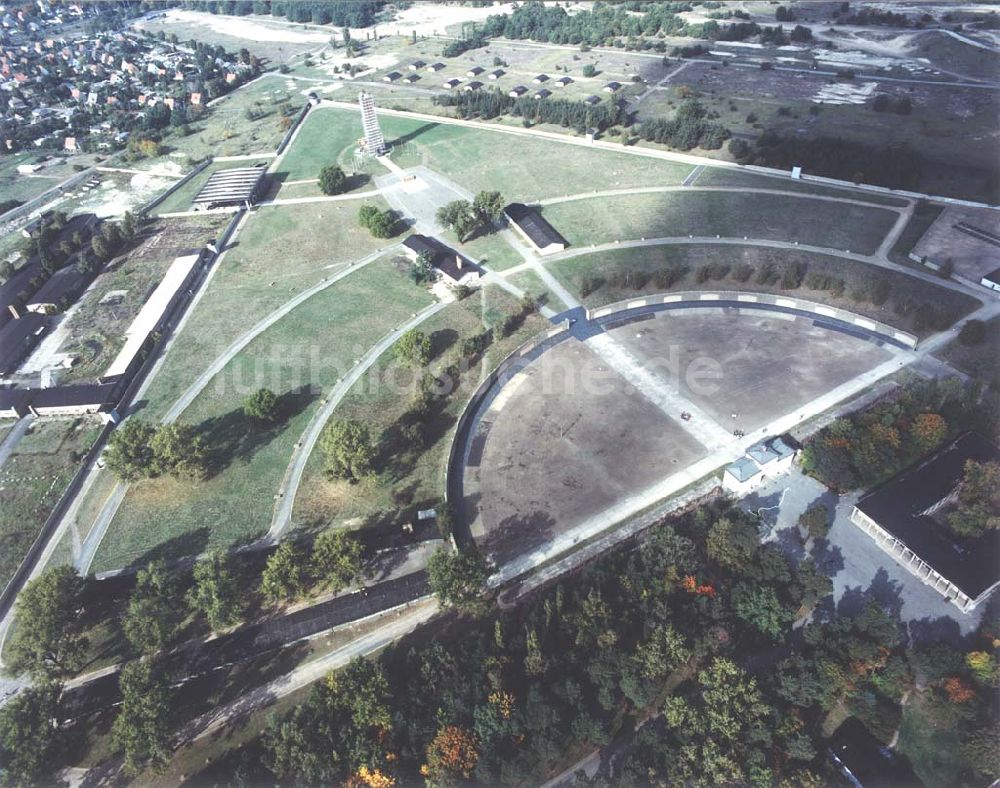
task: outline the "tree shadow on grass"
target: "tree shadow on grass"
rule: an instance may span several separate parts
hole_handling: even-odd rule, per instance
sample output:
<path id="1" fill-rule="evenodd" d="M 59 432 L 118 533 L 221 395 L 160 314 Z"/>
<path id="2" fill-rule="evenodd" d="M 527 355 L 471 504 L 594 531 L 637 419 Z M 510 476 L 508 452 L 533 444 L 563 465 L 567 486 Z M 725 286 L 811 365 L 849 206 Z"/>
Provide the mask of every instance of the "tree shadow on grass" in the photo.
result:
<path id="1" fill-rule="evenodd" d="M 236 460 L 246 462 L 261 448 L 280 434 L 291 420 L 305 410 L 318 396 L 308 385 L 284 393 L 278 399 L 278 417 L 272 422 L 262 422 L 247 415 L 241 407 L 220 416 L 207 419 L 198 425 L 197 429 L 205 443 L 207 458 L 207 477 L 211 478 L 221 472 Z"/>
<path id="2" fill-rule="evenodd" d="M 163 560 L 167 561 L 182 557 L 195 556 L 205 551 L 209 542 L 211 531 L 208 526 L 201 526 L 177 535 L 163 541 L 130 562 L 129 567 L 141 567 L 157 560 Z"/>
<path id="3" fill-rule="evenodd" d="M 437 359 L 455 344 L 459 338 L 458 332 L 453 329 L 447 328 L 434 331 L 430 334 L 431 348 L 431 359 Z"/>

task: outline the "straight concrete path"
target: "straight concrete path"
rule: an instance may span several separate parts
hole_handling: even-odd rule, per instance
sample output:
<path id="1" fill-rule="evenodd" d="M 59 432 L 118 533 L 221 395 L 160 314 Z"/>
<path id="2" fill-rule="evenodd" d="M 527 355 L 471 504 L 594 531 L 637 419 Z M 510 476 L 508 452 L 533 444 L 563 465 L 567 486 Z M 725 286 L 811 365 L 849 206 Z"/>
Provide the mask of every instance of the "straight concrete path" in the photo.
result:
<path id="1" fill-rule="evenodd" d="M 734 436 L 718 425 L 712 417 L 699 406 L 682 395 L 677 388 L 643 365 L 635 356 L 608 333 L 600 331 L 583 344 L 629 383 L 669 418 L 708 450 L 717 451 L 734 442 Z M 687 420 L 680 418 L 685 411 L 692 417 Z"/>
<path id="2" fill-rule="evenodd" d="M 276 700 L 292 693 L 323 677 L 331 671 L 343 667 L 356 657 L 362 657 L 377 651 L 412 631 L 435 615 L 438 610 L 437 601 L 431 597 L 424 597 L 413 602 L 393 621 L 316 660 L 303 664 L 286 674 L 254 689 L 233 701 L 197 718 L 184 727 L 180 735 L 180 743 L 190 743 L 206 737 L 237 719 L 271 704 Z"/>
<path id="3" fill-rule="evenodd" d="M 348 201 L 378 196 L 381 190 L 375 189 L 362 192 L 334 195 L 311 196 L 294 198 L 277 198 L 260 202 L 254 207 L 284 206 L 302 204 L 320 203 Z"/>
<path id="4" fill-rule="evenodd" d="M 277 543 L 291 525 L 294 503 L 308 460 L 329 418 L 347 393 L 392 345 L 404 333 L 416 327 L 448 305 L 444 302 L 438 302 L 427 307 L 401 326 L 395 329 L 370 348 L 358 362 L 334 387 L 324 402 L 323 406 L 311 419 L 301 440 L 297 443 L 278 494 L 271 525 L 264 540 Z"/>
<path id="5" fill-rule="evenodd" d="M 891 359 L 820 396 L 757 431 L 740 439 L 732 439 L 728 446 L 720 448 L 685 469 L 638 493 L 621 500 L 611 507 L 592 516 L 576 527 L 559 535 L 504 565 L 490 578 L 489 585 L 496 587 L 530 571 L 569 550 L 579 543 L 587 541 L 642 511 L 674 495 L 684 488 L 701 480 L 744 454 L 747 448 L 765 436 L 785 433 L 801 422 L 831 408 L 840 402 L 857 394 L 885 377 L 898 371 L 918 358 L 918 353 L 896 351 Z"/>

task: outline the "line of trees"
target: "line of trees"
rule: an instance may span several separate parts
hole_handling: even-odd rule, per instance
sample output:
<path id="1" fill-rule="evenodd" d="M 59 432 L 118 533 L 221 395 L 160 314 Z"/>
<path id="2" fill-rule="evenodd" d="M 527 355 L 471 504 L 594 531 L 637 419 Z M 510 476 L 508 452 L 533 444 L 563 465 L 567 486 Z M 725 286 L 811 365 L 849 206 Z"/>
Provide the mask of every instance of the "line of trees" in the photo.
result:
<path id="1" fill-rule="evenodd" d="M 492 119 L 505 114 L 523 118 L 526 122 L 555 124 L 582 133 L 591 127 L 602 131 L 619 124 L 628 124 L 627 113 L 617 101 L 606 101 L 592 106 L 580 101 L 553 98 L 535 99 L 529 95 L 513 98 L 499 90 L 451 93 L 435 96 L 434 101 L 438 105 L 456 108 L 460 118 Z"/>
<path id="2" fill-rule="evenodd" d="M 645 141 L 660 143 L 679 150 L 690 150 L 697 147 L 705 149 L 719 149 L 731 135 L 730 130 L 720 123 L 707 119 L 707 111 L 703 105 L 695 99 L 686 99 L 680 106 L 672 119 L 656 118 L 642 122 L 637 128 L 637 135 Z"/>
<path id="3" fill-rule="evenodd" d="M 184 0 L 183 5 L 187 9 L 225 15 L 242 16 L 251 14 L 284 17 L 293 22 L 352 27 L 369 27 L 375 23 L 377 15 L 385 5 L 385 0 Z"/>
<path id="4" fill-rule="evenodd" d="M 805 444 L 802 454 L 802 468 L 832 489 L 842 491 L 871 487 L 891 477 L 920 458 L 933 452 L 958 433 L 968 429 L 977 429 L 991 435 L 1000 415 L 995 394 L 985 394 L 976 383 L 962 384 L 956 379 L 927 381 L 914 380 L 904 387 L 899 394 L 852 415 L 838 419 L 815 435 Z"/>

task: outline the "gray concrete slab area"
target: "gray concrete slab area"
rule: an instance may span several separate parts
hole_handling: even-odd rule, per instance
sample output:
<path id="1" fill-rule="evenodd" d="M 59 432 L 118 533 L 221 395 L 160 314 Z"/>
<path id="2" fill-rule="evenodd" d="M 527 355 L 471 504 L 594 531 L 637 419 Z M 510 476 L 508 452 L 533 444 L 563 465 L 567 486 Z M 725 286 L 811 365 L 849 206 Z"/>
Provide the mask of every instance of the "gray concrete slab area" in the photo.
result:
<path id="1" fill-rule="evenodd" d="M 479 468 L 481 522 L 484 533 L 483 547 L 502 562 L 571 527 L 623 497 L 648 486 L 692 462 L 704 452 L 701 446 L 657 407 L 622 378 L 602 365 L 601 360 L 580 343 L 568 340 L 548 352 L 524 371 L 514 390 L 488 412 L 485 419 L 491 420 Z"/>
<path id="2" fill-rule="evenodd" d="M 458 200 L 472 200 L 474 195 L 438 174 L 421 165 L 400 172 L 396 172 L 375 178 L 375 182 L 384 197 L 391 207 L 403 216 L 414 220 L 413 230 L 425 234 L 440 234 L 443 230 L 436 218 L 437 209 L 450 202 Z"/>
<path id="3" fill-rule="evenodd" d="M 859 494 L 838 496 L 830 492 L 820 482 L 795 470 L 785 477 L 774 481 L 739 502 L 743 508 L 760 514 L 765 523 L 766 539 L 776 541 L 788 555 L 797 561 L 809 554 L 832 580 L 834 602 L 849 604 L 861 594 L 867 595 L 889 609 L 898 609 L 901 620 L 908 624 L 912 635 L 920 640 L 971 633 L 978 626 L 982 615 L 982 609 L 966 614 L 904 569 L 848 519 Z M 799 516 L 811 505 L 821 501 L 834 513 L 827 540 L 803 543 L 797 524 Z"/>
<path id="4" fill-rule="evenodd" d="M 891 353 L 870 342 L 816 326 L 806 319 L 785 319 L 772 315 L 725 313 L 715 310 L 699 313 L 689 310 L 659 313 L 656 319 L 612 329 L 611 335 L 644 364 L 694 402 L 730 432 L 740 428 L 748 434 L 801 405 L 891 358 Z"/>

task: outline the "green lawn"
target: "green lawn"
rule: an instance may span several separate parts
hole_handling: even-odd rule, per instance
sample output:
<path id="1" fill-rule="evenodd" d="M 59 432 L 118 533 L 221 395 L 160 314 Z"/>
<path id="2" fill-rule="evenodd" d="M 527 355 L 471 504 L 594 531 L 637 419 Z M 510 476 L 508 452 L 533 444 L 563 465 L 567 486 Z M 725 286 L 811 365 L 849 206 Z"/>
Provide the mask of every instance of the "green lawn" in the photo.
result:
<path id="1" fill-rule="evenodd" d="M 910 760 L 913 769 L 925 786 L 954 786 L 960 784 L 960 778 L 966 767 L 961 740 L 954 726 L 953 713 L 940 701 L 933 701 L 919 692 L 914 692 L 905 706 L 896 749 Z"/>
<path id="2" fill-rule="evenodd" d="M 302 123 L 293 142 L 275 170 L 275 177 L 289 181 L 318 178 L 321 168 L 333 164 L 339 164 L 348 172 L 352 170 L 353 154 L 358 139 L 363 136 L 359 113 L 344 111 L 334 112 L 313 110 Z M 385 171 L 379 166 L 379 172 Z"/>
<path id="3" fill-rule="evenodd" d="M 387 207 L 380 199 L 368 199 L 338 203 L 317 203 L 259 208 L 250 218 L 220 263 L 202 298 L 194 309 L 147 393 L 149 412 L 159 417 L 185 390 L 210 360 L 218 356 L 231 342 L 261 319 L 301 292 L 342 270 L 346 265 L 392 244 L 395 240 L 376 239 L 357 224 L 357 212 L 363 203 Z"/>
<path id="4" fill-rule="evenodd" d="M 265 168 L 270 162 L 270 158 L 263 158 L 258 160 L 236 161 L 213 162 L 170 195 L 153 210 L 154 215 L 166 213 L 188 211 L 192 210 L 192 201 L 207 182 L 211 176 L 220 171 L 259 165 Z"/>
<path id="5" fill-rule="evenodd" d="M 269 527 L 274 497 L 294 448 L 322 397 L 373 343 L 432 301 L 430 294 L 407 279 L 404 269 L 385 259 L 365 267 L 305 302 L 255 340 L 225 368 L 181 417 L 183 422 L 197 425 L 217 458 L 215 474 L 202 483 L 180 482 L 169 478 L 145 481 L 132 486 L 95 560 L 95 571 L 114 568 L 155 555 L 177 556 L 247 541 L 261 535 Z M 241 413 L 244 397 L 261 385 L 272 389 L 282 397 L 283 420 L 271 429 L 254 428 Z"/>
<path id="6" fill-rule="evenodd" d="M 551 292 L 543 280 L 534 271 L 526 270 L 510 276 L 507 281 L 529 294 L 541 305 L 548 306 L 556 312 L 561 312 L 568 308 L 558 296 Z"/>
<path id="7" fill-rule="evenodd" d="M 0 589 L 6 584 L 34 540 L 52 509 L 79 468 L 78 460 L 91 446 L 100 430 L 100 424 L 95 420 L 54 420 L 37 422 L 18 444 L 16 449 L 0 471 Z"/>
<path id="8" fill-rule="evenodd" d="M 529 201 L 602 188 L 622 188 L 641 185 L 680 184 L 691 170 L 690 166 L 529 137 L 520 137 L 484 129 L 478 129 L 395 116 L 382 115 L 380 121 L 386 140 L 395 146 L 392 159 L 404 167 L 422 163 L 472 191 L 499 190 L 510 200 Z M 343 115 L 359 116 L 354 111 L 320 106 L 313 118 L 326 118 L 326 127 L 334 126 Z M 313 157 L 315 161 L 327 161 L 339 153 L 339 135 L 334 135 L 332 143 L 323 142 L 323 147 Z"/>
<path id="9" fill-rule="evenodd" d="M 688 236 L 715 236 L 789 241 L 866 254 L 874 253 L 896 219 L 896 213 L 887 210 L 839 203 L 800 200 L 794 197 L 743 193 L 667 192 L 579 200 L 546 206 L 543 211 L 546 219 L 573 245 L 580 246 L 644 238 Z"/>
<path id="10" fill-rule="evenodd" d="M 454 233 L 446 230 L 444 237 L 451 246 L 485 265 L 492 270 L 502 271 L 525 262 L 519 253 L 497 233 L 478 236 L 463 243 L 459 243 Z"/>
<path id="11" fill-rule="evenodd" d="M 398 435 L 398 423 L 413 397 L 418 372 L 396 364 L 390 349 L 352 389 L 334 412 L 334 418 L 353 419 L 368 424 L 373 433 L 380 436 L 381 459 L 378 476 L 355 486 L 325 477 L 321 452 L 315 451 L 308 462 L 304 479 L 295 503 L 294 522 L 298 527 L 359 526 L 382 522 L 400 523 L 418 509 L 437 504 L 444 494 L 445 464 L 457 418 L 482 377 L 521 344 L 550 325 L 534 313 L 510 336 L 493 341 L 480 362 L 463 371 L 457 388 L 437 405 L 425 421 L 426 445 L 418 450 Z M 432 338 L 435 356 L 428 368 L 437 373 L 460 359 L 463 340 L 482 331 L 484 325 L 492 327 L 520 307 L 515 298 L 498 287 L 490 285 L 465 300 L 448 306 L 425 322 L 419 329 Z"/>
<path id="12" fill-rule="evenodd" d="M 790 176 L 786 178 L 769 177 L 751 172 L 718 167 L 707 167 L 697 178 L 692 185 L 697 187 L 712 186 L 727 186 L 747 188 L 755 188 L 788 191 L 858 200 L 880 205 L 906 207 L 909 202 L 905 199 L 888 196 L 872 192 L 856 191 L 818 184 L 809 181 L 793 180 Z"/>
<path id="13" fill-rule="evenodd" d="M 552 273 L 587 306 L 593 308 L 646 294 L 675 290 L 743 290 L 789 294 L 843 308 L 924 336 L 933 331 L 915 324 L 915 307 L 926 302 L 956 320 L 980 304 L 973 298 L 903 274 L 860 263 L 845 264 L 838 258 L 803 251 L 746 246 L 699 244 L 668 245 L 630 248 L 585 254 L 547 264 Z M 851 297 L 856 290 L 870 291 L 872 282 L 884 278 L 890 285 L 890 295 L 881 306 Z M 807 284 L 812 273 L 842 279 L 845 284 L 843 295 L 835 296 L 832 292 L 810 289 Z M 782 289 L 780 280 L 785 271 L 794 268 L 802 271 L 803 286 L 795 289 Z M 698 282 L 698 269 L 705 266 L 720 266 L 725 269 L 723 278 Z M 749 280 L 739 281 L 734 275 L 741 264 L 753 268 Z M 758 274 L 768 269 L 774 272 L 773 282 L 765 283 L 758 280 Z M 673 284 L 664 284 L 665 280 L 656 277 L 665 273 L 677 277 Z"/>
<path id="14" fill-rule="evenodd" d="M 981 344 L 973 346 L 965 346 L 956 339 L 950 343 L 937 355 L 955 368 L 981 381 L 987 385 L 996 388 L 1000 383 L 1000 355 L 996 352 L 1000 344 L 1000 318 L 994 318 L 986 323 L 986 338 Z"/>

